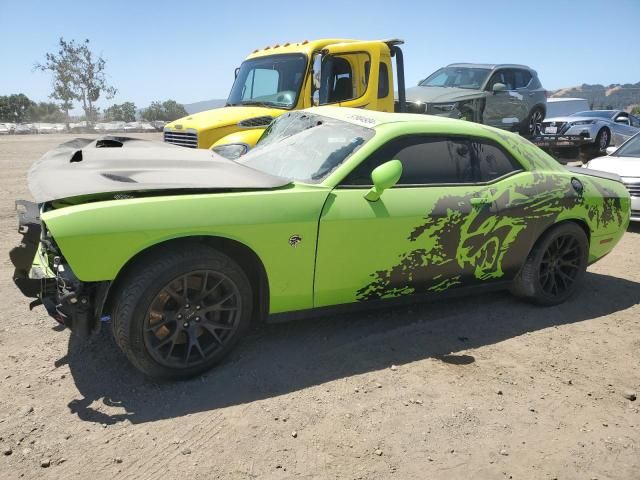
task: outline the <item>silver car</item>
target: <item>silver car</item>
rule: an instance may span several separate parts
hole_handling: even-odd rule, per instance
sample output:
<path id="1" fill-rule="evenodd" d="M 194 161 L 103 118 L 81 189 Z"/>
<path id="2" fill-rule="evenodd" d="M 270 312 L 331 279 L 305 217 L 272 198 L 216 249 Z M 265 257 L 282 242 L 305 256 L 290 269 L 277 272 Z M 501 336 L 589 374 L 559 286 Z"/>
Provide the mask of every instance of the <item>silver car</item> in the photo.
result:
<path id="1" fill-rule="evenodd" d="M 460 118 L 505 129 L 518 131 L 525 135 L 533 135 L 546 114 L 546 92 L 539 81 L 536 71 L 524 65 L 510 64 L 481 64 L 457 63 L 441 68 L 420 82 L 418 86 L 407 89 L 406 94 L 408 112 L 424 113 L 455 118 Z"/>
<path id="2" fill-rule="evenodd" d="M 640 133 L 638 133 L 619 147 L 620 148 L 610 147 L 607 150 L 608 155 L 596 158 L 589 161 L 585 166 L 585 168 L 593 169 L 618 174 L 629 191 L 631 198 L 631 221 L 640 222 Z"/>
<path id="3" fill-rule="evenodd" d="M 534 139 L 534 144 L 554 150 L 570 147 L 578 147 L 586 154 L 598 155 L 604 153 L 608 146 L 612 145 L 619 146 L 631 137 L 640 131 L 640 119 L 635 116 L 620 110 L 593 110 L 578 112 L 568 116 L 562 116 L 551 118 L 546 118 L 541 124 L 539 136 Z"/>

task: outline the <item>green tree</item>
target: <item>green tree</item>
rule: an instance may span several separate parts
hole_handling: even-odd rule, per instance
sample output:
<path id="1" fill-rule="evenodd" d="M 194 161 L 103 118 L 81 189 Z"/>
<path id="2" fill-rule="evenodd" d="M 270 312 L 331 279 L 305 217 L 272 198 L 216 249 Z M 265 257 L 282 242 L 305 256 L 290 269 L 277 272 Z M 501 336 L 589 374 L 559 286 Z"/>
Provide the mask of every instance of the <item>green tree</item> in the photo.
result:
<path id="1" fill-rule="evenodd" d="M 631 113 L 635 115 L 640 115 L 640 105 L 637 105 L 632 108 Z"/>
<path id="2" fill-rule="evenodd" d="M 81 102 L 87 121 L 95 121 L 99 109 L 94 105 L 103 94 L 107 100 L 114 97 L 117 90 L 107 84 L 105 71 L 106 61 L 100 56 L 96 57 L 89 47 L 89 39 L 77 44 L 74 40 L 69 41 L 59 38 L 59 49 L 57 53 L 46 53 L 44 63 L 36 64 L 35 68 L 44 71 L 50 71 L 53 76 L 53 91 L 50 98 L 62 101 L 62 108 L 68 116 L 68 111 L 72 108 L 74 99 Z"/>
<path id="3" fill-rule="evenodd" d="M 122 104 L 115 104 L 105 110 L 105 119 L 109 121 L 118 121 L 131 122 L 135 121 L 136 115 L 136 105 L 132 102 L 126 102 Z"/>
<path id="4" fill-rule="evenodd" d="M 6 96 L 0 96 L 0 121 L 6 122 L 19 123 L 31 120 L 30 119 L 29 112 L 36 104 L 23 94 L 13 94 Z"/>
<path id="5" fill-rule="evenodd" d="M 39 103 L 31 105 L 28 110 L 27 115 L 28 119 L 32 121 L 55 123 L 61 122 L 65 122 L 67 117 L 65 112 L 63 112 L 58 104 L 51 102 L 39 102 Z"/>
<path id="6" fill-rule="evenodd" d="M 150 106 L 142 112 L 142 119 L 149 121 L 161 120 L 164 121 L 172 121 L 188 115 L 188 114 L 182 105 L 173 100 L 168 100 L 161 103 L 160 101 L 152 102 Z"/>

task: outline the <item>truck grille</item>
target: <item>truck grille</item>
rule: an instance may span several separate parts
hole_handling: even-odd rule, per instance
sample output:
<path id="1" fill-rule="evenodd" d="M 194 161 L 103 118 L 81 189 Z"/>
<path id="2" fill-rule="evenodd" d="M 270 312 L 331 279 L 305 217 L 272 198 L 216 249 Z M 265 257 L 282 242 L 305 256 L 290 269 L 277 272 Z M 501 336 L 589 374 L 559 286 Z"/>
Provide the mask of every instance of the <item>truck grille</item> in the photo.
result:
<path id="1" fill-rule="evenodd" d="M 170 131 L 164 131 L 164 141 L 172 144 L 192 148 L 198 148 L 198 138 L 197 133 L 180 132 Z"/>

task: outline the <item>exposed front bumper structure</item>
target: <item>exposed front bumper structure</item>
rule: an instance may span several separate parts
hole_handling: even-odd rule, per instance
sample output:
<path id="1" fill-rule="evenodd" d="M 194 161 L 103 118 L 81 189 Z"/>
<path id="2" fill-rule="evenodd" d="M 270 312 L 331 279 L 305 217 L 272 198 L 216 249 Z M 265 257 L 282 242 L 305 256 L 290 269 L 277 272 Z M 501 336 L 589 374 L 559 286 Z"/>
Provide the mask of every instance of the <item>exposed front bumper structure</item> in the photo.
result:
<path id="1" fill-rule="evenodd" d="M 23 236 L 21 243 L 10 251 L 10 258 L 15 268 L 13 278 L 14 282 L 24 295 L 33 299 L 29 308 L 42 304 L 50 316 L 60 323 L 84 336 L 96 330 L 100 324 L 99 317 L 109 286 L 108 282 L 95 284 L 80 282 L 58 251 L 53 241 L 49 237 L 40 220 L 40 212 L 37 204 L 18 199 L 16 206 L 19 222 L 18 230 Z"/>

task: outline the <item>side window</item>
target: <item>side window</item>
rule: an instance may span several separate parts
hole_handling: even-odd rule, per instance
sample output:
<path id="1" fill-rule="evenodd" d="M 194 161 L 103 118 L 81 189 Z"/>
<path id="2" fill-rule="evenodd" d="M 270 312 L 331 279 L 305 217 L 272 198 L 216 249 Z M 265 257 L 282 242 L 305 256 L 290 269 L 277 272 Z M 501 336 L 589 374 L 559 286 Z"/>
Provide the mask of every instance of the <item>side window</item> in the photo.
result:
<path id="1" fill-rule="evenodd" d="M 385 62 L 380 63 L 379 73 L 378 96 L 378 98 L 386 98 L 389 94 L 389 81 L 388 68 Z"/>
<path id="2" fill-rule="evenodd" d="M 530 72 L 526 70 L 514 70 L 514 75 L 515 89 L 521 89 L 526 88 L 529 84 L 532 78 L 532 76 Z"/>
<path id="3" fill-rule="evenodd" d="M 341 102 L 358 98 L 364 95 L 368 85 L 370 65 L 370 59 L 368 54 L 360 52 L 356 52 L 339 55 L 324 56 L 323 60 L 321 74 L 322 74 L 320 94 L 320 104 L 328 104 Z"/>
<path id="4" fill-rule="evenodd" d="M 487 182 L 503 176 L 515 171 L 522 170 L 521 166 L 496 145 L 489 143 L 482 142 L 478 140 L 472 140 L 471 142 L 475 158 L 476 158 L 478 167 L 477 170 L 479 174 L 478 178 L 480 182 Z"/>
<path id="5" fill-rule="evenodd" d="M 499 70 L 493 74 L 489 83 L 488 84 L 488 90 L 492 90 L 493 86 L 497 83 L 502 83 L 506 86 L 507 90 L 514 90 L 514 82 L 513 78 L 514 76 L 512 70 Z"/>
<path id="6" fill-rule="evenodd" d="M 341 185 L 358 185 L 367 186 L 371 185 L 371 172 L 378 166 L 392 159 L 397 159 L 401 161 L 403 166 L 403 173 L 398 183 L 400 185 L 449 184 L 472 183 L 477 176 L 473 166 L 471 145 L 469 139 L 417 136 L 410 136 L 393 140 L 382 147 L 374 153 L 345 178 Z"/>
<path id="7" fill-rule="evenodd" d="M 633 127 L 637 127 L 640 128 L 640 118 L 630 115 L 629 118 L 630 118 L 631 124 Z"/>
<path id="8" fill-rule="evenodd" d="M 338 56 L 330 56 L 324 58 L 321 72 L 322 74 L 320 96 L 320 103 L 322 104 L 339 102 L 353 98 L 353 73 L 350 63 L 345 59 Z"/>

